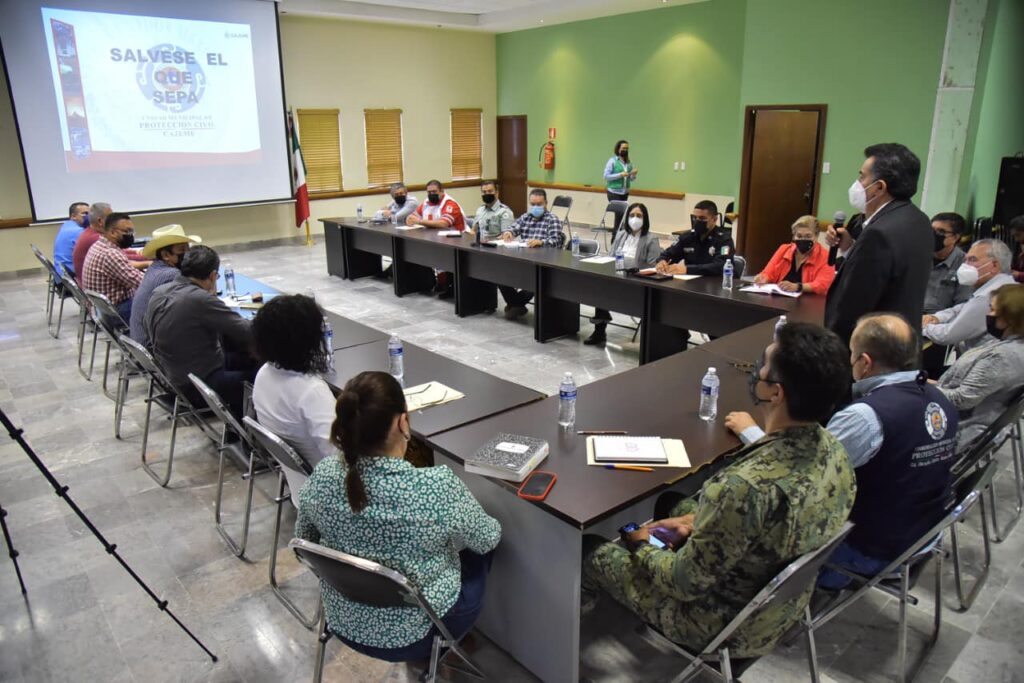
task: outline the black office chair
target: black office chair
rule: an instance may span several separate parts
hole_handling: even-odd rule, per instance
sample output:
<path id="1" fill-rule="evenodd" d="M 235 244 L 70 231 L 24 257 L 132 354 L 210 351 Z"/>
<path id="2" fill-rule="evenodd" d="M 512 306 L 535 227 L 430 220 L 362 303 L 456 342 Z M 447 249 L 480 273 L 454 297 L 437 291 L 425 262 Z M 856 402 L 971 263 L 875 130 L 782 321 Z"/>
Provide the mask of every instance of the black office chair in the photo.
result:
<path id="1" fill-rule="evenodd" d="M 739 665 L 735 669 L 729 651 L 729 639 L 739 627 L 762 612 L 767 606 L 797 599 L 815 582 L 820 569 L 853 528 L 853 524 L 847 521 L 835 536 L 820 547 L 804 554 L 789 564 L 774 577 L 751 600 L 700 652 L 693 653 L 667 638 L 658 631 L 648 626 L 646 630 L 648 636 L 688 658 L 691 663 L 673 679 L 673 683 L 681 683 L 692 679 L 704 671 L 727 683 L 733 683 L 743 671 L 757 661 L 755 657 L 735 661 Z M 813 633 L 808 629 L 808 643 L 813 651 Z M 805 610 L 805 625 L 809 623 L 810 611 L 809 606 Z"/>
<path id="2" fill-rule="evenodd" d="M 78 352 L 78 365 L 79 373 L 87 380 L 91 381 L 91 370 L 88 374 L 83 368 L 85 338 L 88 326 L 91 322 L 90 307 L 89 301 L 75 279 L 73 274 L 69 273 L 61 264 L 62 280 L 64 286 L 79 307 L 79 322 L 77 338 Z"/>
<path id="3" fill-rule="evenodd" d="M 421 679 L 431 683 L 436 682 L 439 665 L 450 655 L 456 655 L 469 669 L 450 667 L 477 679 L 484 679 L 484 675 L 459 645 L 459 639 L 455 638 L 416 585 L 400 573 L 375 562 L 344 553 L 301 539 L 293 539 L 289 544 L 302 562 L 308 565 L 321 581 L 351 601 L 380 608 L 399 607 L 418 607 L 430 620 L 437 632 L 434 636 L 429 667 Z M 313 683 L 320 683 L 324 664 L 326 643 L 333 636 L 323 614 L 320 619 L 319 640 Z"/>

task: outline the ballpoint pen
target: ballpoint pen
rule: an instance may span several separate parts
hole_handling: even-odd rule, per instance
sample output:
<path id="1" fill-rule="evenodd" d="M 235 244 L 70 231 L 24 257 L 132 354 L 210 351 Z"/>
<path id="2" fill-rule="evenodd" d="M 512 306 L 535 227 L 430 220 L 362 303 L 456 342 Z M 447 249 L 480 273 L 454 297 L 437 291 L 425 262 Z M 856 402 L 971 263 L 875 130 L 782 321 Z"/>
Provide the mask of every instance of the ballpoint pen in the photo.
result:
<path id="1" fill-rule="evenodd" d="M 621 464 L 605 464 L 604 467 L 606 469 L 623 470 L 643 472 L 653 472 L 655 468 L 642 466 Z"/>

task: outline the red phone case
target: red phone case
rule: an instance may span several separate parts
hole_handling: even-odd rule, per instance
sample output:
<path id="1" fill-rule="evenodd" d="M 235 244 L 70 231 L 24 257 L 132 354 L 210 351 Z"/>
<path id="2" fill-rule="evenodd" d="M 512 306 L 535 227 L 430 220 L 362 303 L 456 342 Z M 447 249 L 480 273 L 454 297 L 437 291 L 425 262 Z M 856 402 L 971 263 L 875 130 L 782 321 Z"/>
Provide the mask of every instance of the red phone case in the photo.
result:
<path id="1" fill-rule="evenodd" d="M 557 475 L 550 472 L 535 470 L 523 481 L 516 494 L 520 497 L 527 500 L 538 501 L 544 500 L 557 480 Z M 535 475 L 541 475 L 541 474 L 550 476 L 551 478 L 545 490 L 541 493 L 537 495 L 524 494 L 524 489 Z"/>

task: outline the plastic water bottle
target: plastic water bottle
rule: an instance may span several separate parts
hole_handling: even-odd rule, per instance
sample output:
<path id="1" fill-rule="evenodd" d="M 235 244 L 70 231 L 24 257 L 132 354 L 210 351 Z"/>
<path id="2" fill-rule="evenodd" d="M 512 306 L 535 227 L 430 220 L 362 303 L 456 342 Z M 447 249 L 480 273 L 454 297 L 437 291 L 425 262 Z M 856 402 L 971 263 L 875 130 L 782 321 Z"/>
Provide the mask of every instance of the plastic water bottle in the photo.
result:
<path id="1" fill-rule="evenodd" d="M 398 382 L 404 386 L 404 351 L 402 342 L 397 334 L 392 334 L 389 339 L 388 344 L 388 371 Z"/>
<path id="2" fill-rule="evenodd" d="M 623 251 L 620 249 L 615 252 L 615 271 L 620 272 L 625 271 L 625 257 Z"/>
<path id="3" fill-rule="evenodd" d="M 558 422 L 560 426 L 567 429 L 573 427 L 575 423 L 576 409 L 577 388 L 572 375 L 570 372 L 566 372 L 564 377 L 560 384 L 559 391 L 559 409 Z"/>
<path id="4" fill-rule="evenodd" d="M 232 265 L 228 260 L 223 263 L 223 274 L 225 285 L 225 292 L 227 296 L 234 298 L 236 295 L 236 289 L 235 274 Z"/>
<path id="5" fill-rule="evenodd" d="M 361 203 L 357 205 L 357 223 L 364 223 L 363 212 L 363 207 Z"/>
<path id="6" fill-rule="evenodd" d="M 580 258 L 580 239 L 577 234 L 573 234 L 571 238 L 571 251 L 573 258 Z"/>
<path id="7" fill-rule="evenodd" d="M 699 410 L 699 417 L 705 421 L 714 421 L 717 415 L 717 403 L 720 385 L 720 381 L 715 367 L 710 367 L 702 380 L 700 405 Z"/>
<path id="8" fill-rule="evenodd" d="M 777 342 L 779 333 L 782 327 L 783 327 L 788 323 L 786 315 L 781 315 L 774 328 L 774 338 Z"/>
<path id="9" fill-rule="evenodd" d="M 722 282 L 723 289 L 729 290 L 733 289 L 734 266 L 731 258 L 725 262 L 723 269 Z"/>
<path id="10" fill-rule="evenodd" d="M 325 351 L 328 363 L 328 367 L 332 372 L 334 369 L 334 357 L 333 334 L 333 328 L 328 318 L 324 315 L 322 325 L 323 335 L 324 339 Z"/>

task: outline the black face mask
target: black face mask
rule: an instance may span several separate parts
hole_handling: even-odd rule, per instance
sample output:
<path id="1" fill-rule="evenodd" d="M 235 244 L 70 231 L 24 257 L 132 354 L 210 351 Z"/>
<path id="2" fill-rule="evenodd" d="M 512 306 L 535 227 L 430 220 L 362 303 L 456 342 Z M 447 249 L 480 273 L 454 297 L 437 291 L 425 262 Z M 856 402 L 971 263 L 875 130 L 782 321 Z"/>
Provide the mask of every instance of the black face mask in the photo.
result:
<path id="1" fill-rule="evenodd" d="M 708 232 L 708 224 L 706 219 L 699 219 L 691 215 L 691 226 L 696 235 L 699 239 L 703 239 Z"/>
<path id="2" fill-rule="evenodd" d="M 986 329 L 989 334 L 997 339 L 1002 339 L 1006 331 L 997 327 L 997 317 L 993 315 L 986 315 Z"/>
<path id="3" fill-rule="evenodd" d="M 756 388 L 759 383 L 763 383 L 772 384 L 777 382 L 770 380 L 762 380 L 760 377 L 761 370 L 763 369 L 763 360 L 759 360 L 755 365 L 754 369 L 750 373 L 748 377 L 748 388 L 750 397 L 754 406 L 770 402 L 770 399 L 762 399 L 757 396 L 756 392 Z"/>
<path id="4" fill-rule="evenodd" d="M 624 160 L 628 160 L 628 149 L 621 149 L 619 153 L 620 158 Z"/>
<path id="5" fill-rule="evenodd" d="M 814 240 L 810 239 L 798 239 L 793 241 L 795 242 L 798 251 L 802 254 L 807 255 L 812 249 L 814 244 Z"/>
<path id="6" fill-rule="evenodd" d="M 434 204 L 438 204 L 440 200 L 440 195 L 437 193 L 428 193 L 427 197 L 429 203 Z"/>
<path id="7" fill-rule="evenodd" d="M 135 237 L 134 232 L 127 232 L 122 234 L 119 240 L 118 245 L 120 248 L 125 249 L 129 248 L 133 245 L 135 241 Z"/>
<path id="8" fill-rule="evenodd" d="M 492 194 L 482 194 L 482 199 L 484 203 L 489 205 L 493 203 L 496 198 L 496 194 L 490 193 Z"/>
<path id="9" fill-rule="evenodd" d="M 396 206 L 401 207 L 406 203 L 407 199 L 407 195 L 396 195 L 392 197 Z"/>
<path id="10" fill-rule="evenodd" d="M 945 242 L 946 236 L 943 234 L 938 232 L 934 232 L 934 252 L 942 251 L 945 247 Z"/>

